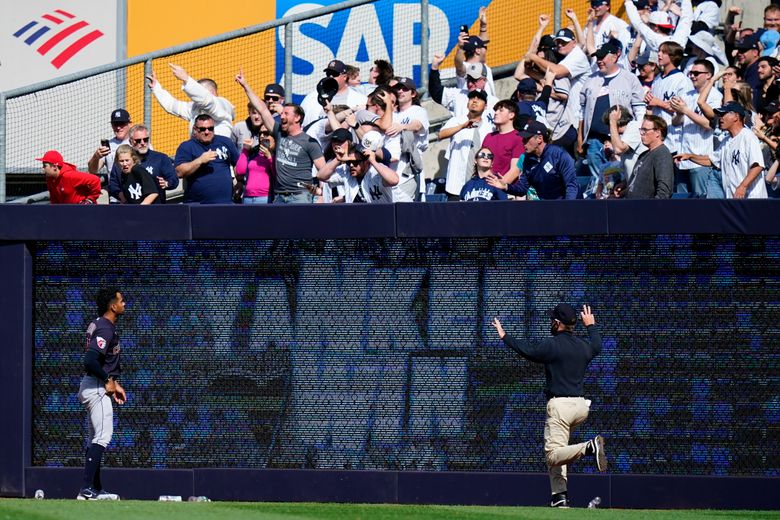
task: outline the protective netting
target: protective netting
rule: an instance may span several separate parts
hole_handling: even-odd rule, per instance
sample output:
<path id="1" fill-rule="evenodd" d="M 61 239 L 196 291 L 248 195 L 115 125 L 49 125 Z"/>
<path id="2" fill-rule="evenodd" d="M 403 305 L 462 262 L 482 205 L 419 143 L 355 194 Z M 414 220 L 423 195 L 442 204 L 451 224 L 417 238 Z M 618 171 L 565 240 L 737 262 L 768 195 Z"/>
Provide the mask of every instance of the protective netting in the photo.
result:
<path id="1" fill-rule="evenodd" d="M 613 473 L 778 476 L 779 472 L 780 412 L 780 326 L 775 318 L 780 310 L 780 242 L 774 239 L 719 236 L 604 237 L 554 238 L 144 242 L 126 243 L 50 242 L 33 247 L 34 285 L 33 464 L 37 466 L 81 466 L 87 418 L 75 395 L 81 378 L 84 330 L 96 314 L 92 300 L 98 287 L 115 284 L 127 298 L 127 311 L 118 324 L 128 402 L 116 411 L 115 437 L 106 454 L 109 466 L 400 469 L 484 471 L 545 471 L 542 449 L 544 372 L 542 367 L 520 359 L 500 343 L 489 322 L 499 315 L 509 333 L 537 342 L 548 335 L 547 309 L 560 301 L 592 304 L 604 337 L 604 350 L 592 363 L 585 382 L 587 396 L 593 400 L 590 417 L 571 439 L 578 442 L 600 432 L 608 438 Z M 594 465 L 582 461 L 572 469 L 579 473 L 595 472 Z"/>

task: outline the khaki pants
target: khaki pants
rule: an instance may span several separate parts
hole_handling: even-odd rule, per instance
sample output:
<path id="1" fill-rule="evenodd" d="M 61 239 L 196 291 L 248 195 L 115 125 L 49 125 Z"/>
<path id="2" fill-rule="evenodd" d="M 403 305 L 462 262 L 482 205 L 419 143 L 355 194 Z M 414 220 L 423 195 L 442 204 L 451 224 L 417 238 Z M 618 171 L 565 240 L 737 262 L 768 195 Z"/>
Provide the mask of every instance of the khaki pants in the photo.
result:
<path id="1" fill-rule="evenodd" d="M 578 397 L 573 398 L 553 398 L 547 401 L 547 416 L 544 433 L 544 448 L 549 472 L 552 494 L 567 492 L 567 464 L 575 461 L 582 457 L 585 453 L 587 442 L 569 446 L 569 440 L 571 431 L 586 420 L 588 415 L 591 401 Z"/>

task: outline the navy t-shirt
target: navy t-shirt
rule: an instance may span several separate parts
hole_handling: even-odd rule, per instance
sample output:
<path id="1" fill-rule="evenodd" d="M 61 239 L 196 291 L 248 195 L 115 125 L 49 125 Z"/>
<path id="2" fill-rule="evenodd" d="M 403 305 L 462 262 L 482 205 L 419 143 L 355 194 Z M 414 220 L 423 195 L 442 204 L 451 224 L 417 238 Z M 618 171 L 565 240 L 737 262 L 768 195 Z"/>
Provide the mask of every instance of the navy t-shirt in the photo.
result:
<path id="1" fill-rule="evenodd" d="M 508 198 L 505 192 L 489 185 L 485 179 L 477 177 L 473 177 L 465 183 L 460 194 L 461 201 L 480 201 L 503 200 L 507 200 Z"/>
<path id="2" fill-rule="evenodd" d="M 588 139 L 604 139 L 608 138 L 610 131 L 609 126 L 603 123 L 602 117 L 604 113 L 608 111 L 610 107 L 609 88 L 609 84 L 618 74 L 614 74 L 613 76 L 604 78 L 604 83 L 600 91 L 594 107 L 593 116 L 589 132 Z"/>
<path id="3" fill-rule="evenodd" d="M 114 323 L 107 319 L 102 317 L 98 317 L 90 323 L 87 329 L 86 336 L 86 351 L 95 350 L 98 354 L 98 359 L 107 375 L 113 377 L 119 376 L 121 372 L 120 361 L 120 350 L 119 337 L 116 333 Z"/>
<path id="4" fill-rule="evenodd" d="M 178 147 L 174 162 L 175 166 L 190 162 L 196 159 L 208 150 L 213 150 L 217 153 L 217 157 L 208 163 L 200 166 L 196 171 L 187 177 L 184 198 L 185 202 L 208 204 L 232 204 L 232 184 L 231 167 L 236 165 L 238 158 L 238 151 L 231 139 L 223 136 L 215 135 L 211 143 L 207 145 L 193 139 L 184 142 Z"/>

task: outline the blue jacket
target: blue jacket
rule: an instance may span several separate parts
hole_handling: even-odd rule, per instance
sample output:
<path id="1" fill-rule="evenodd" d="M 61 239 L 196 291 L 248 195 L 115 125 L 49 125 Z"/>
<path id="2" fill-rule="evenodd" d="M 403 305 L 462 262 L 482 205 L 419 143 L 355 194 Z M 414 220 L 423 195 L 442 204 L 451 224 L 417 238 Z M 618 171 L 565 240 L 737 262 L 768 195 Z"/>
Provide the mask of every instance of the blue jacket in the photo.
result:
<path id="1" fill-rule="evenodd" d="M 573 159 L 564 149 L 558 146 L 547 144 L 540 158 L 527 152 L 522 159 L 522 173 L 516 182 L 509 186 L 508 193 L 525 196 L 531 186 L 535 189 L 540 199 L 546 200 L 557 199 L 565 199 L 572 200 L 577 198 L 579 186 L 577 181 L 575 168 Z"/>
<path id="2" fill-rule="evenodd" d="M 157 183 L 157 177 L 163 177 L 168 183 L 168 189 L 173 189 L 178 186 L 179 180 L 174 169 L 172 160 L 166 155 L 158 151 L 150 150 L 141 158 L 140 165 L 149 172 L 154 179 L 158 189 L 159 199 L 160 203 L 165 203 L 165 190 L 159 187 Z M 122 187 L 121 172 L 117 163 L 115 162 L 109 175 L 108 190 L 110 195 L 117 198 L 122 191 Z"/>

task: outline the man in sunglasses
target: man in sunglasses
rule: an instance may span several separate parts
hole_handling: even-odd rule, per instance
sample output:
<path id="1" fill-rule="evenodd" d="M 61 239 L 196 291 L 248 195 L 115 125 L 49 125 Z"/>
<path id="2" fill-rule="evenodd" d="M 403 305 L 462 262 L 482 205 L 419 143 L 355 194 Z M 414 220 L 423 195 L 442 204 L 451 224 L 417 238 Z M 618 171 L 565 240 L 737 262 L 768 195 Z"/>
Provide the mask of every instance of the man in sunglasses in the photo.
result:
<path id="1" fill-rule="evenodd" d="M 394 170 L 380 161 L 376 156 L 376 152 L 370 148 L 365 149 L 349 140 L 343 142 L 347 148 L 346 153 L 339 154 L 318 171 L 318 178 L 332 186 L 343 186 L 345 203 L 393 203 L 393 187 L 399 183 L 399 176 Z M 349 133 L 344 128 L 333 133 Z"/>
<path id="2" fill-rule="evenodd" d="M 233 188 L 231 169 L 238 161 L 239 153 L 231 139 L 221 135 L 215 135 L 215 120 L 205 113 L 196 117 L 193 127 L 191 139 L 184 142 L 178 147 L 174 161 L 176 173 L 179 178 L 186 179 L 184 197 L 185 203 L 216 204 L 232 204 L 232 186 Z"/>
<path id="3" fill-rule="evenodd" d="M 178 187 L 179 180 L 170 157 L 162 153 L 151 149 L 149 129 L 143 125 L 135 125 L 129 131 L 129 143 L 138 154 L 141 160 L 140 165 L 149 172 L 156 183 L 160 203 L 166 203 L 166 190 L 172 190 Z M 111 197 L 125 203 L 122 187 L 122 179 L 120 169 L 116 163 L 112 168 L 109 178 L 108 190 Z"/>
<path id="4" fill-rule="evenodd" d="M 360 106 L 365 106 L 367 97 L 352 87 L 348 85 L 347 67 L 342 61 L 335 59 L 329 62 L 327 66 L 323 71 L 326 77 L 333 78 L 338 85 L 338 90 L 330 101 L 331 105 L 345 105 L 354 110 Z M 303 128 L 307 128 L 311 123 L 326 116 L 323 107 L 318 100 L 318 93 L 315 88 L 313 91 L 306 95 L 300 105 L 305 114 L 302 124 Z"/>
<path id="5" fill-rule="evenodd" d="M 543 200 L 549 200 L 562 199 L 573 200 L 578 197 L 578 185 L 574 162 L 571 156 L 561 147 L 550 144 L 550 134 L 545 124 L 535 120 L 529 120 L 520 134 L 525 144 L 525 154 L 522 169 L 522 175 L 512 184 L 507 184 L 506 181 L 496 176 L 488 177 L 488 183 L 513 195 L 525 196 L 532 186 L 539 198 Z"/>
<path id="6" fill-rule="evenodd" d="M 696 59 L 693 64 L 688 74 L 693 86 L 684 96 L 671 98 L 671 106 L 677 114 L 673 119 L 673 123 L 682 123 L 681 130 L 682 136 L 680 149 L 682 154 L 690 154 L 710 156 L 713 154 L 713 130 L 710 125 L 710 121 L 702 112 L 697 102 L 700 92 L 713 76 L 714 72 L 714 65 L 708 59 Z M 714 172 L 711 167 L 699 165 L 689 160 L 676 163 L 676 177 L 679 182 L 685 183 L 687 191 L 697 197 L 718 198 L 723 198 L 722 190 L 717 187 L 718 183 L 714 177 Z M 711 88 L 706 102 L 711 107 L 721 106 L 723 95 L 717 88 Z"/>
<path id="7" fill-rule="evenodd" d="M 254 142 L 253 147 L 260 144 L 258 136 L 262 125 L 262 117 L 258 109 L 251 104 L 253 103 L 247 103 L 248 116 L 245 120 L 235 124 L 232 131 L 232 139 L 237 148 L 241 149 L 246 139 L 252 139 Z M 265 87 L 263 98 L 275 121 L 279 123 L 285 102 L 285 90 L 280 84 L 272 83 Z"/>

